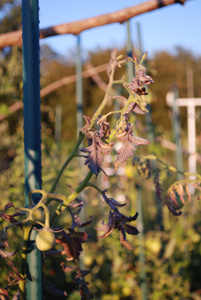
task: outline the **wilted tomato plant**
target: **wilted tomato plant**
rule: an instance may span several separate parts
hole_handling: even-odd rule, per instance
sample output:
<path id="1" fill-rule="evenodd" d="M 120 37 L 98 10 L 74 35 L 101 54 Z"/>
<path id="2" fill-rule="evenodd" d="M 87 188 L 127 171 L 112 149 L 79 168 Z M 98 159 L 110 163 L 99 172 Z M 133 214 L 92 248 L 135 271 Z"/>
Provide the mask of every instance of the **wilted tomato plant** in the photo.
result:
<path id="1" fill-rule="evenodd" d="M 108 79 L 109 79 L 105 95 L 102 102 L 92 117 L 84 116 L 86 122 L 85 126 L 81 129 L 78 139 L 73 150 L 58 173 L 49 192 L 41 190 L 32 190 L 29 195 L 29 208 L 15 207 L 13 203 L 8 203 L 0 214 L 0 217 L 11 223 L 1 230 L 0 255 L 7 263 L 9 272 L 8 279 L 9 283 L 7 289 L 0 289 L 0 295 L 6 299 L 8 294 L 7 290 L 15 285 L 19 285 L 20 295 L 21 299 L 25 299 L 27 273 L 26 256 L 28 243 L 31 231 L 36 231 L 36 245 L 39 250 L 44 252 L 45 257 L 62 256 L 65 260 L 74 262 L 73 266 L 62 262 L 61 267 L 64 272 L 74 272 L 75 281 L 80 291 L 81 299 L 92 299 L 93 297 L 89 290 L 85 277 L 89 272 L 80 269 L 79 264 L 79 258 L 82 251 L 82 243 L 88 241 L 88 233 L 78 230 L 92 223 L 92 218 L 84 222 L 80 219 L 79 215 L 83 207 L 83 201 L 79 199 L 79 194 L 86 188 L 94 188 L 101 194 L 102 198 L 109 207 L 109 214 L 107 223 L 103 221 L 101 226 L 96 230 L 104 232 L 98 238 L 104 238 L 111 234 L 113 230 L 119 230 L 120 242 L 126 249 L 134 249 L 127 239 L 127 235 L 138 235 L 138 229 L 132 224 L 138 218 L 138 213 L 132 216 L 126 216 L 119 211 L 125 205 L 108 196 L 106 190 L 102 190 L 95 184 L 90 181 L 93 175 L 97 177 L 100 172 L 104 171 L 102 168 L 104 159 L 104 155 L 112 152 L 116 142 L 121 142 L 114 164 L 114 172 L 131 157 L 134 156 L 135 146 L 148 145 L 150 141 L 133 135 L 134 125 L 129 122 L 131 113 L 138 114 L 147 114 L 145 98 L 147 94 L 146 87 L 154 82 L 152 78 L 146 74 L 146 69 L 142 64 L 148 54 L 146 52 L 143 56 L 139 64 L 136 57 L 133 53 L 133 58 L 128 57 L 126 58 L 134 64 L 135 72 L 135 76 L 131 82 L 127 82 L 123 79 L 119 80 L 114 80 L 115 70 L 125 63 L 126 59 L 121 56 L 117 56 L 117 50 L 113 49 L 107 70 Z M 63 171 L 75 157 L 84 157 L 89 170 L 86 176 L 76 188 L 65 195 L 56 194 L 55 190 Z M 13 262 L 10 258 L 16 255 L 16 250 L 9 251 L 10 246 L 7 232 L 17 225 L 23 232 L 22 262 L 23 266 L 21 272 L 16 268 Z M 175 192 L 183 201 L 182 183 L 177 183 L 168 190 L 169 197 L 166 204 L 173 213 L 181 206 L 177 206 L 177 200 Z M 144 169 L 140 168 L 140 159 L 135 158 L 134 162 L 142 174 L 144 171 L 149 176 L 151 172 L 151 167 L 150 160 L 158 160 L 153 155 L 148 157 L 144 161 Z M 159 177 L 159 173 L 164 170 L 159 169 L 155 169 L 155 175 L 154 180 L 156 188 L 156 193 L 160 201 L 163 190 L 160 184 Z M 67 223 L 61 227 L 55 225 L 57 220 L 65 210 L 71 217 L 71 224 Z M 107 108 L 107 104 L 115 100 L 120 102 L 120 109 L 103 114 L 101 113 Z M 125 90 L 127 97 L 113 94 L 113 86 L 119 83 Z M 115 125 L 111 127 L 109 115 L 117 115 Z M 35 195 L 40 196 L 37 205 L 32 206 L 32 197 Z M 81 145 L 84 139 L 88 141 L 88 146 L 81 149 Z M 53 201 L 54 203 L 54 210 L 50 209 Z M 199 180 L 192 183 L 199 185 Z M 68 295 L 64 291 L 63 296 Z M 187 187 L 186 192 L 190 195 Z M 170 168 L 166 165 L 164 169 Z M 184 182 L 187 186 L 188 180 Z M 9 215 L 9 210 L 12 211 Z"/>

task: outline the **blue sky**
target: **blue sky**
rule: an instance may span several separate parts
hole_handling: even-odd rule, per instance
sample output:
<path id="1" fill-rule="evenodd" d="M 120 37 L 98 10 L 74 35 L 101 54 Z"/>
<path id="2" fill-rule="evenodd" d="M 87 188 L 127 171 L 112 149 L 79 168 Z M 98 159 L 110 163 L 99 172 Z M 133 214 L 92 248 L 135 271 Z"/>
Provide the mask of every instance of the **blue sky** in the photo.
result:
<path id="1" fill-rule="evenodd" d="M 201 11 L 201 0 L 187 0 L 185 5 L 175 4 L 132 18 L 130 23 L 133 42 L 137 46 L 137 22 L 139 22 L 141 27 L 143 46 L 144 51 L 148 51 L 150 55 L 159 50 L 167 50 L 170 52 L 174 51 L 174 46 L 181 46 L 197 55 L 201 55 L 201 19 L 200 15 Z M 133 6 L 146 1 L 140 0 L 103 0 L 99 1 L 85 0 L 76 0 L 72 1 L 68 0 L 39 0 L 40 10 L 40 28 L 66 23 L 116 11 Z M 126 29 L 125 24 L 121 25 L 116 23 L 88 30 L 81 34 L 82 49 L 86 51 L 91 50 L 95 50 L 99 48 L 115 47 L 120 48 L 125 45 L 126 35 Z M 62 35 L 41 40 L 41 44 L 48 44 L 56 51 L 64 55 L 68 55 L 76 48 L 76 38 L 72 35 Z"/>

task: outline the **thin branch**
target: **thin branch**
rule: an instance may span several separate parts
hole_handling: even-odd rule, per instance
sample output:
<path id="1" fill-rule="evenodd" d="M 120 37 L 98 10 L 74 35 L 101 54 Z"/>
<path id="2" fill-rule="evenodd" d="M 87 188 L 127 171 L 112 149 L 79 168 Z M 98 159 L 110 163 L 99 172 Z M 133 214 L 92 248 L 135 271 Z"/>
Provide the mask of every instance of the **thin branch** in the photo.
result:
<path id="1" fill-rule="evenodd" d="M 81 20 L 49 27 L 44 29 L 40 29 L 40 37 L 41 39 L 53 36 L 64 34 L 72 34 L 77 35 L 83 31 L 89 29 L 109 24 L 114 23 L 123 23 L 129 19 L 144 13 L 148 12 L 173 4 L 177 3 L 184 4 L 187 0 L 152 0 L 115 12 Z M 4 47 L 17 45 L 18 46 L 22 46 L 22 30 L 17 31 L 3 34 L 0 34 L 0 49 L 4 48 Z"/>
<path id="2" fill-rule="evenodd" d="M 76 75 L 70 75 L 72 76 L 64 77 L 50 84 L 42 89 L 40 93 L 41 97 L 41 98 L 47 95 L 57 89 L 61 87 L 72 83 L 76 81 Z M 90 70 L 87 65 L 87 70 L 82 72 L 82 76 L 83 78 L 92 77 L 92 78 L 96 83 L 99 87 L 105 90 L 104 84 L 107 86 L 103 81 L 100 84 L 101 79 L 101 77 L 99 81 L 99 85 L 96 79 L 100 77 L 97 74 L 101 72 L 105 71 L 108 64 L 102 64 L 102 65 L 95 67 L 94 68 L 91 64 L 92 68 Z M 21 101 L 17 101 L 12 105 L 8 107 L 8 114 L 0 114 L 0 122 L 7 118 L 9 116 L 13 113 L 23 108 L 23 102 Z M 47 107 L 41 106 L 41 111 L 47 111 L 50 109 Z"/>
<path id="3" fill-rule="evenodd" d="M 101 78 L 98 74 L 98 72 L 97 72 L 95 67 L 89 62 L 85 65 L 85 66 L 87 70 L 88 71 L 90 76 L 99 88 L 103 90 L 105 92 L 107 88 L 107 85 Z"/>
<path id="4" fill-rule="evenodd" d="M 55 90 L 65 85 L 67 85 L 76 81 L 76 75 L 71 75 L 73 76 L 64 77 L 52 83 L 45 87 L 46 88 L 41 89 L 41 97 L 43 97 Z M 106 70 L 108 64 L 104 64 L 96 67 L 92 67 L 92 69 L 87 69 L 87 70 L 82 72 L 82 77 L 85 78 L 95 76 L 93 75 L 102 72 Z"/>

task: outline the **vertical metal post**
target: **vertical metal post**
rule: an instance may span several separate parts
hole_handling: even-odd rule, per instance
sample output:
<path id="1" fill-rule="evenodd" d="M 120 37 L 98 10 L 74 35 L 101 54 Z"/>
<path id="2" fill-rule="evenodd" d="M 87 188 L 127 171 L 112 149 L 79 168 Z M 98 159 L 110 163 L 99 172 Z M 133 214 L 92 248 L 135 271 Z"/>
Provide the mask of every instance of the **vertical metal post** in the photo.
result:
<path id="1" fill-rule="evenodd" d="M 148 128 L 147 133 L 148 140 L 152 143 L 154 142 L 154 132 L 152 120 L 151 107 L 149 103 L 148 102 L 146 108 L 147 108 L 149 112 L 145 115 L 147 127 Z M 163 204 L 159 203 L 157 205 L 157 223 L 160 231 L 161 230 L 162 232 L 163 228 L 163 220 L 162 205 Z M 138 21 L 137 25 L 138 43 L 139 50 L 141 55 L 143 54 L 142 37 L 140 24 Z M 153 162 L 153 169 L 155 166 L 155 162 Z M 146 64 L 146 61 L 145 62 Z"/>
<path id="2" fill-rule="evenodd" d="M 188 67 L 186 71 L 187 81 L 187 97 L 190 98 L 194 98 L 194 89 L 193 74 L 193 69 L 190 67 Z"/>
<path id="3" fill-rule="evenodd" d="M 188 165 L 188 169 L 190 173 L 196 173 L 196 124 L 195 111 L 195 107 L 194 102 L 192 105 L 190 101 L 189 100 L 189 104 L 187 107 L 187 113 L 188 119 L 187 117 L 188 123 L 188 148 L 189 156 Z M 193 70 L 190 66 L 187 69 L 187 97 L 190 98 L 194 98 L 194 91 L 193 74 Z M 188 178 L 192 179 L 195 179 L 195 176 L 191 176 Z M 194 189 L 192 189 L 193 193 Z"/>
<path id="4" fill-rule="evenodd" d="M 148 131 L 148 140 L 151 142 L 153 142 L 154 138 L 153 126 L 152 121 L 151 108 L 149 103 L 147 103 L 146 108 L 147 108 L 149 112 L 145 115 Z M 140 53 L 141 56 L 143 54 L 142 37 L 140 24 L 138 21 L 137 26 L 138 43 L 138 45 Z M 145 63 L 146 65 L 146 60 Z"/>
<path id="5" fill-rule="evenodd" d="M 187 117 L 188 131 L 188 151 L 189 155 L 188 168 L 190 173 L 196 173 L 196 127 L 195 110 L 195 106 L 193 102 L 192 106 L 190 103 L 187 107 L 187 111 L 188 119 Z M 193 176 L 188 177 L 191 179 L 195 179 L 197 177 Z"/>
<path id="6" fill-rule="evenodd" d="M 40 81 L 39 58 L 39 21 L 38 12 L 39 8 L 38 4 L 38 0 L 22 0 L 22 20 L 23 42 L 23 92 L 24 114 L 24 148 L 25 156 L 24 160 L 25 164 L 25 206 L 29 207 L 28 194 L 32 189 L 41 189 L 42 184 L 41 175 L 41 132 L 40 109 Z M 42 300 L 42 254 L 35 246 L 35 231 L 32 231 L 28 248 L 27 258 L 28 276 L 28 281 L 26 286 L 27 296 L 27 300 Z M 38 200 L 36 198 L 32 201 L 36 204 Z"/>
<path id="7" fill-rule="evenodd" d="M 137 220 L 138 227 L 140 232 L 139 236 L 140 242 L 139 251 L 140 271 L 140 277 L 141 281 L 140 284 L 142 292 L 142 300 L 147 300 L 147 289 L 146 280 L 145 263 L 145 259 L 143 242 L 144 238 L 143 227 L 143 214 L 142 207 L 141 186 L 140 186 L 136 184 L 137 194 L 137 211 L 139 212 L 139 216 Z M 127 22 L 126 20 L 127 34 L 127 40 L 126 44 L 127 54 L 128 56 L 132 56 L 132 48 L 133 48 L 131 35 L 130 26 L 130 20 L 128 20 Z M 131 81 L 134 76 L 134 71 L 133 64 L 128 64 L 127 67 L 127 75 L 128 81 Z"/>
<path id="8" fill-rule="evenodd" d="M 127 56 L 132 57 L 133 46 L 132 44 L 131 33 L 130 24 L 130 20 L 127 20 L 126 23 L 126 29 L 127 35 L 126 44 L 126 48 Z M 133 63 L 132 63 L 129 61 L 127 61 L 127 78 L 128 82 L 131 82 L 133 77 L 134 77 L 134 68 Z"/>
<path id="9" fill-rule="evenodd" d="M 76 78 L 77 76 L 76 85 L 76 94 L 77 112 L 77 137 L 79 134 L 80 129 L 83 127 L 83 90 L 82 71 L 82 66 L 81 47 L 81 38 L 79 34 L 77 37 L 77 54 L 76 73 Z"/>
<path id="10" fill-rule="evenodd" d="M 142 300 L 146 300 L 148 299 L 147 292 L 146 276 L 145 265 L 144 244 L 143 246 L 144 240 L 144 232 L 143 219 L 142 200 L 142 190 L 140 185 L 136 184 L 137 194 L 137 210 L 139 214 L 137 221 L 137 225 L 140 232 L 138 236 L 140 241 L 139 250 L 140 271 L 140 277 L 141 281 L 140 284 L 142 292 Z"/>
<path id="11" fill-rule="evenodd" d="M 62 119 L 62 108 L 61 104 L 57 104 L 59 105 L 56 105 L 55 112 L 55 141 L 58 145 L 59 147 L 60 145 L 61 139 L 61 135 Z"/>
<path id="12" fill-rule="evenodd" d="M 181 134 L 181 130 L 179 114 L 179 107 L 177 104 L 177 100 L 179 97 L 178 91 L 177 87 L 175 87 L 173 92 L 174 98 L 173 97 L 172 115 L 173 128 L 175 144 L 177 145 L 176 152 L 176 164 L 177 168 L 179 171 L 183 171 L 183 162 L 182 153 Z M 178 180 L 180 180 L 183 178 L 182 174 L 178 174 Z"/>
<path id="13" fill-rule="evenodd" d="M 76 84 L 76 94 L 77 114 L 77 136 L 78 138 L 80 130 L 83 126 L 83 87 L 82 68 L 82 64 L 81 45 L 81 38 L 79 34 L 77 37 L 77 46 L 76 65 L 76 79 L 77 77 Z M 84 252 L 82 252 L 80 257 L 79 262 L 80 269 L 84 269 Z M 83 222 L 84 222 L 85 218 L 85 207 L 84 205 L 80 213 L 80 217 Z M 84 191 L 80 194 L 80 199 L 81 197 L 84 203 Z M 82 158 L 79 159 L 79 165 L 81 169 L 82 163 Z"/>

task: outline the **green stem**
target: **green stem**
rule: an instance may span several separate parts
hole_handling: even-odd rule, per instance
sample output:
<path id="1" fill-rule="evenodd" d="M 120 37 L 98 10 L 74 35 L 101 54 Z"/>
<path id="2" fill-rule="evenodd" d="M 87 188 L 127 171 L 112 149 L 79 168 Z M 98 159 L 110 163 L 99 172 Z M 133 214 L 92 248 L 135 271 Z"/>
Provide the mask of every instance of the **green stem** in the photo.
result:
<path id="1" fill-rule="evenodd" d="M 79 147 L 82 142 L 84 138 L 84 135 L 81 131 L 78 138 L 78 139 L 74 148 L 70 155 L 67 159 L 58 173 L 55 179 L 49 192 L 52 193 L 55 191 L 57 185 L 59 180 L 63 173 L 65 169 L 70 162 L 77 154 Z"/>
<path id="2" fill-rule="evenodd" d="M 65 169 L 69 163 L 74 157 L 78 155 L 78 151 L 79 147 L 82 142 L 84 138 L 84 135 L 81 131 L 78 138 L 78 139 L 74 148 L 72 152 L 65 162 L 60 170 L 57 175 L 55 179 L 49 192 L 52 193 L 55 191 L 56 187 L 57 184 L 59 180 Z M 109 94 L 112 88 L 113 83 L 114 75 L 115 70 L 112 70 L 106 92 L 103 100 L 96 112 L 94 114 L 91 120 L 90 128 L 92 128 L 96 120 L 101 113 L 107 103 L 109 96 Z"/>
<path id="3" fill-rule="evenodd" d="M 195 176 L 201 180 L 201 175 L 200 175 L 196 173 L 180 172 L 181 173 L 185 176 Z M 192 181 L 193 181 L 193 180 L 192 179 Z"/>
<path id="4" fill-rule="evenodd" d="M 64 202 L 62 206 L 61 210 L 64 210 L 66 205 L 67 207 L 69 203 L 74 200 L 77 196 L 87 185 L 93 174 L 92 170 L 91 172 L 90 170 L 84 179 L 81 183 L 73 193 L 67 197 L 67 198 Z"/>
<path id="5" fill-rule="evenodd" d="M 113 69 L 110 76 L 109 81 L 105 95 L 103 100 L 99 107 L 94 114 L 91 120 L 91 123 L 90 128 L 92 128 L 96 120 L 101 113 L 107 103 L 109 96 L 109 94 L 112 88 L 114 75 L 115 70 Z"/>
<path id="6" fill-rule="evenodd" d="M 91 172 L 90 170 L 84 179 L 74 192 L 67 197 L 65 201 L 61 204 L 59 208 L 55 210 L 51 217 L 50 224 L 53 225 L 56 218 L 62 211 L 64 211 L 71 201 L 73 201 L 77 196 L 87 185 L 93 174 L 92 170 Z"/>
<path id="7" fill-rule="evenodd" d="M 94 184 L 90 182 L 88 182 L 87 185 L 87 187 L 92 187 L 97 190 L 100 194 L 102 194 L 102 190 L 101 190 Z"/>

